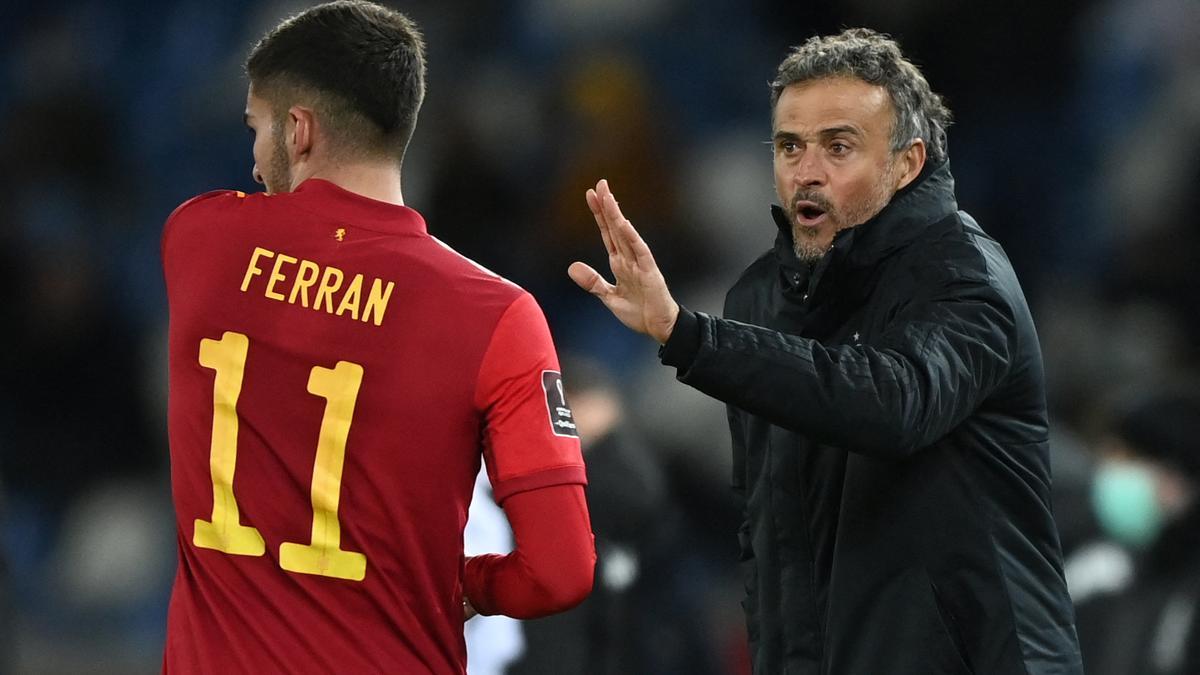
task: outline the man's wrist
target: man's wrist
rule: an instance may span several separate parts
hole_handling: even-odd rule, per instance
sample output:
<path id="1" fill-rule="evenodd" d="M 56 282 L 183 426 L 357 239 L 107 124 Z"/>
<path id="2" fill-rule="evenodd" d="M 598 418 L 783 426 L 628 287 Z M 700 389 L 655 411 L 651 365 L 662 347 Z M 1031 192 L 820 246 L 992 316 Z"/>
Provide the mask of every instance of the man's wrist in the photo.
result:
<path id="1" fill-rule="evenodd" d="M 673 311 L 674 315 L 668 323 L 665 331 L 659 335 L 652 335 L 661 346 L 666 344 L 673 332 L 674 328 L 677 323 L 682 308 L 676 303 Z"/>
<path id="2" fill-rule="evenodd" d="M 699 319 L 695 313 L 685 308 L 680 306 L 672 330 L 666 340 L 659 349 L 659 356 L 663 364 L 684 370 L 691 366 L 699 350 L 700 338 L 700 330 Z"/>

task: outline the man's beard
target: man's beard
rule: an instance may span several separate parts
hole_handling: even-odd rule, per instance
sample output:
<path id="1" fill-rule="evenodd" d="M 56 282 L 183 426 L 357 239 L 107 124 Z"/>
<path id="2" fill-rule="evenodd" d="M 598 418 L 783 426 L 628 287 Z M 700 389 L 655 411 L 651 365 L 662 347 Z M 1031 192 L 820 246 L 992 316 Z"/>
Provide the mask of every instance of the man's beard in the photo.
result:
<path id="1" fill-rule="evenodd" d="M 829 251 L 838 232 L 862 224 L 876 215 L 888 204 L 894 193 L 890 188 L 893 183 L 892 175 L 893 171 L 890 166 L 881 175 L 868 199 L 848 206 L 845 211 L 838 210 L 827 197 L 816 190 L 801 188 L 796 191 L 785 209 L 792 227 L 794 252 L 800 261 L 809 265 L 814 265 Z M 833 235 L 828 243 L 819 241 L 796 222 L 797 204 L 803 201 L 812 202 L 824 211 L 829 222 L 833 227 Z"/>
<path id="2" fill-rule="evenodd" d="M 292 185 L 292 175 L 286 147 L 281 132 L 276 137 L 269 164 L 269 174 L 264 174 L 264 182 L 269 193 L 279 193 L 290 192 Z"/>

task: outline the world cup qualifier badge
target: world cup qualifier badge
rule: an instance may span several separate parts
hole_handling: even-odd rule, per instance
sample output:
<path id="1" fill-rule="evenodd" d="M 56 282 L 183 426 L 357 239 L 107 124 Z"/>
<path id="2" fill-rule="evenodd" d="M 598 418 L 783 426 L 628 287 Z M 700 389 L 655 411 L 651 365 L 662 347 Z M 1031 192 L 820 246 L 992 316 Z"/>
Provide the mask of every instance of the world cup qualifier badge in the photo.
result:
<path id="1" fill-rule="evenodd" d="M 554 371 L 547 370 L 542 372 L 542 383 L 546 399 L 551 429 L 556 436 L 578 438 L 578 434 L 572 411 L 566 402 L 561 373 Z"/>

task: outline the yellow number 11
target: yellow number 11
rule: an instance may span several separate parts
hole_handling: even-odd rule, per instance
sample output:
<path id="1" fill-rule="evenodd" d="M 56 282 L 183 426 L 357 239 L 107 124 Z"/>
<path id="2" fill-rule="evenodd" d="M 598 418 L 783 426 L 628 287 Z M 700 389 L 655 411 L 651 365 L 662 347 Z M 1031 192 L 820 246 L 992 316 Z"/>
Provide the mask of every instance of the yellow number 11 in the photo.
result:
<path id="1" fill-rule="evenodd" d="M 312 367 L 307 387 L 308 392 L 327 400 L 320 429 L 311 488 L 313 518 L 310 544 L 286 542 L 280 545 L 279 563 L 282 568 L 293 572 L 360 581 L 365 577 L 366 557 L 362 553 L 342 550 L 338 509 L 347 438 L 364 369 L 355 363 L 340 360 L 334 368 Z M 266 544 L 256 528 L 242 525 L 233 486 L 237 455 L 238 418 L 236 407 L 241 390 L 249 343 L 247 335 L 226 331 L 220 340 L 202 339 L 198 359 L 202 366 L 216 371 L 214 387 L 214 411 L 210 457 L 210 469 L 214 495 L 211 520 L 196 519 L 193 542 L 195 546 L 237 555 L 263 556 Z"/>

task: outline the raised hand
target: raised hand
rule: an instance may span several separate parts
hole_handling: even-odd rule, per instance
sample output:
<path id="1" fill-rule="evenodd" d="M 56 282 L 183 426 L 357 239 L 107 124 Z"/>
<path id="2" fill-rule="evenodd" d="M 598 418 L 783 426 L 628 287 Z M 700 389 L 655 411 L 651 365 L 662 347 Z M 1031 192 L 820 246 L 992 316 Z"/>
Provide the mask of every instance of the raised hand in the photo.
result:
<path id="1" fill-rule="evenodd" d="M 610 311 L 625 325 L 635 331 L 649 335 L 662 344 L 669 338 L 679 313 L 679 307 L 672 297 L 649 248 L 628 220 L 623 216 L 606 180 L 601 179 L 595 188 L 586 192 L 586 201 L 595 218 L 609 256 L 609 261 L 615 284 L 610 284 L 593 268 L 581 262 L 572 262 L 567 273 L 580 287 L 599 298 Z"/>

